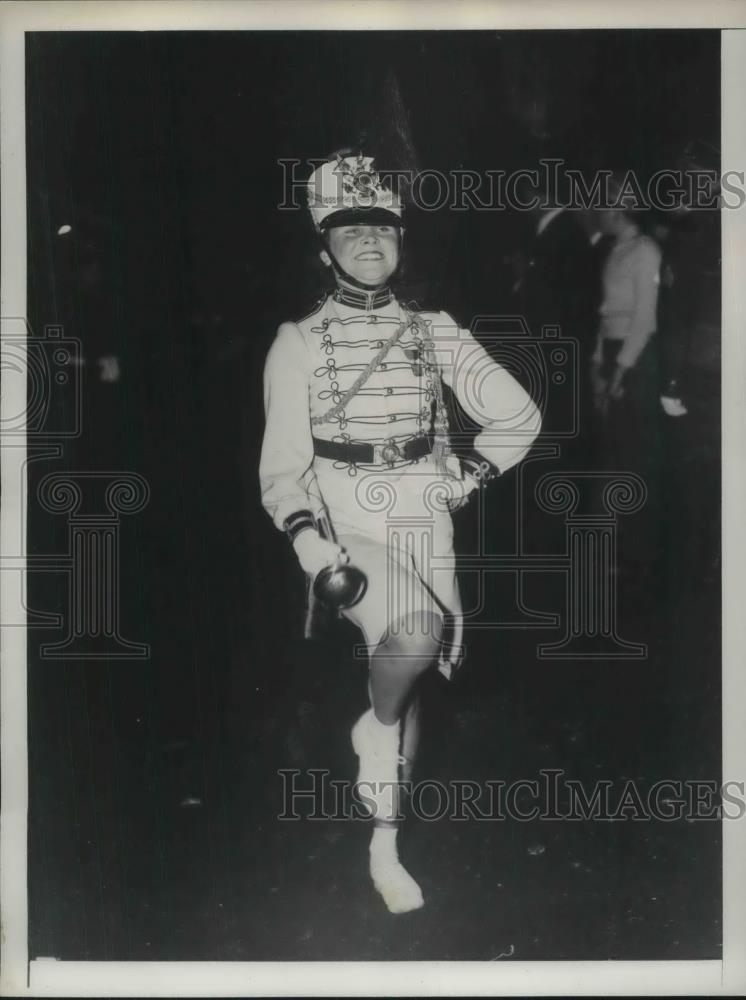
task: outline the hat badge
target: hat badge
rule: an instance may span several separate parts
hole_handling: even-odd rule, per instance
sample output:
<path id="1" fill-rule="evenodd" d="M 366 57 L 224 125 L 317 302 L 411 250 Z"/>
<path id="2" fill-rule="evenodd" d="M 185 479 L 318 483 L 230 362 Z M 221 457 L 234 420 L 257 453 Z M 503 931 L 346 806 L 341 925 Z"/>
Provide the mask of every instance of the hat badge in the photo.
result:
<path id="1" fill-rule="evenodd" d="M 343 193 L 350 196 L 358 202 L 369 205 L 375 202 L 379 191 L 383 194 L 383 189 L 373 160 L 368 160 L 367 166 L 363 154 L 359 154 L 354 166 L 337 153 L 337 165 L 334 171 L 341 174 Z"/>
<path id="2" fill-rule="evenodd" d="M 401 225 L 402 206 L 397 196 L 383 184 L 373 158 L 360 154 L 344 156 L 339 154 L 316 169 L 308 181 L 308 201 L 312 217 L 317 230 L 330 223 L 332 219 L 346 212 L 349 220 L 349 213 L 377 211 L 377 222 L 382 219 L 388 224 Z"/>

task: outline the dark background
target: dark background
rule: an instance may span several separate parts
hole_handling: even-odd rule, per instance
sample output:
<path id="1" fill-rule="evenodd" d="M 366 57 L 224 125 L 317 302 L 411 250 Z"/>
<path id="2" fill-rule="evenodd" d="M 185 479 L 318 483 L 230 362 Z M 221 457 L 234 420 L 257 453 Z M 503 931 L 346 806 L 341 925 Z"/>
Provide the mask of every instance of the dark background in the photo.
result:
<path id="1" fill-rule="evenodd" d="M 31 461 L 29 494 L 48 471 L 131 470 L 147 478 L 152 493 L 146 510 L 121 522 L 120 600 L 122 634 L 152 647 L 148 661 L 40 661 L 38 646 L 63 634 L 30 631 L 30 954 L 84 959 L 488 959 L 512 948 L 515 959 L 714 958 L 720 955 L 720 832 L 717 824 L 410 824 L 408 859 L 430 902 L 421 913 L 393 921 L 367 887 L 363 824 L 278 824 L 278 767 L 331 767 L 335 777 L 353 776 L 346 733 L 364 702 L 364 667 L 349 660 L 347 631 L 317 647 L 298 641 L 303 586 L 291 554 L 259 505 L 257 468 L 262 429 L 261 368 L 278 322 L 296 314 L 318 293 L 314 243 L 304 213 L 276 211 L 282 192 L 278 158 L 319 158 L 364 136 L 382 163 L 404 162 L 413 149 L 397 135 L 396 81 L 419 167 L 513 170 L 552 155 L 586 171 L 600 166 L 652 173 L 693 137 L 719 146 L 719 33 L 698 31 L 450 33 L 38 33 L 27 35 L 27 100 L 30 320 L 36 335 L 55 322 L 83 344 L 83 433 L 57 458 Z M 422 777 L 533 778 L 541 767 L 563 767 L 571 777 L 720 779 L 719 440 L 716 426 L 689 423 L 678 446 L 697 459 L 672 489 L 665 587 L 628 579 L 620 585 L 624 633 L 650 646 L 645 662 L 562 663 L 537 660 L 535 646 L 556 636 L 543 630 L 474 634 L 468 668 L 452 687 L 430 679 Z M 407 280 L 420 298 L 453 312 L 465 325 L 479 311 L 498 311 L 509 279 L 500 263 L 524 225 L 514 213 L 409 213 Z M 31 503 L 29 551 L 64 553 L 67 524 Z M 36 610 L 64 610 L 68 589 L 63 574 L 31 574 L 28 600 Z M 118 357 L 120 381 L 100 382 L 96 358 Z M 535 606 L 556 611 L 558 595 L 549 583 L 534 595 Z M 561 551 L 560 524 L 541 540 Z M 467 512 L 457 528 L 467 538 L 476 529 Z M 493 503 L 511 503 L 512 479 Z M 59 395 L 53 415 L 72 405 Z"/>

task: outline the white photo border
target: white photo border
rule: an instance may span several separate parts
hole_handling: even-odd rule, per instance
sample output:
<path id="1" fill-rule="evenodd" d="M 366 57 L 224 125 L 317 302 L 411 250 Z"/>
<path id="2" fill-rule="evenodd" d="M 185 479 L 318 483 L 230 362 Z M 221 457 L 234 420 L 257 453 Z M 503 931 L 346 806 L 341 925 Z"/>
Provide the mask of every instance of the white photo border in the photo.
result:
<path id="1" fill-rule="evenodd" d="M 0 824 L 1 994 L 23 996 L 175 996 L 342 996 L 403 995 L 739 995 L 746 992 L 746 820 L 724 822 L 724 936 L 722 961 L 615 962 L 382 962 L 304 963 L 168 962 L 118 963 L 27 960 L 27 676 L 25 628 L 4 626 L 0 635 L 1 676 L 2 812 Z M 208 2 L 19 2 L 3 4 L 0 14 L 0 155 L 2 170 L 1 308 L 3 345 L 10 319 L 26 316 L 25 31 L 220 30 L 337 30 L 721 28 L 722 32 L 722 128 L 724 169 L 746 170 L 746 30 L 746 4 L 741 0 L 703 4 L 697 0 L 630 0 L 623 5 L 568 1 L 492 2 L 341 0 L 243 0 Z M 723 782 L 746 779 L 746 730 L 742 719 L 746 696 L 743 651 L 746 647 L 746 617 L 740 600 L 746 562 L 746 348 L 746 208 L 723 212 L 723 437 Z M 2 508 L 0 516 L 0 557 L 24 552 L 25 444 L 2 442 Z M 0 578 L 0 622 L 24 622 L 24 573 L 1 573 Z M 3 417 L 26 410 L 25 385 L 14 380 L 0 398 Z"/>

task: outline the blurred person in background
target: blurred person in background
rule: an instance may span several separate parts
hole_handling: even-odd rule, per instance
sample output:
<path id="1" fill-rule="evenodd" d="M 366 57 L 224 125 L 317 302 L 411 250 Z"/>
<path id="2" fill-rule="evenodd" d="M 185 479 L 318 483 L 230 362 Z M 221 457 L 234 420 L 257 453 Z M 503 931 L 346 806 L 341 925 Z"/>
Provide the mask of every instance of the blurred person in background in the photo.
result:
<path id="1" fill-rule="evenodd" d="M 594 348 L 590 361 L 591 382 L 595 410 L 605 429 L 605 442 L 621 455 L 626 451 L 625 441 L 633 445 L 649 424 L 651 399 L 657 402 L 657 363 L 653 342 L 657 327 L 657 314 L 661 259 L 661 250 L 656 241 L 642 231 L 639 213 L 623 204 L 599 212 L 599 223 L 602 233 L 613 238 L 602 271 L 602 302 L 599 310 L 600 320 Z"/>
<path id="2" fill-rule="evenodd" d="M 554 432 L 564 429 L 564 415 L 568 408 L 560 398 L 562 393 L 577 393 L 575 412 L 578 416 L 577 434 L 573 439 L 563 441 L 561 460 L 564 466 L 585 463 L 581 451 L 589 426 L 590 406 L 582 373 L 586 371 L 595 333 L 595 320 L 600 300 L 599 263 L 596 246 L 600 238 L 599 228 L 589 212 L 571 203 L 567 184 L 558 191 L 550 191 L 547 186 L 534 187 L 525 185 L 519 196 L 524 204 L 533 204 L 526 217 L 527 224 L 521 245 L 507 255 L 503 262 L 512 270 L 512 308 L 524 318 L 533 337 L 539 338 L 545 328 L 557 328 L 562 339 L 571 339 L 576 343 L 578 363 L 577 378 L 563 386 L 551 385 L 543 425 L 543 437 L 551 439 Z"/>
<path id="3" fill-rule="evenodd" d="M 595 414 L 593 467 L 636 473 L 645 481 L 647 500 L 642 520 L 630 525 L 630 543 L 625 554 L 640 571 L 650 568 L 656 537 L 644 528 L 653 529 L 659 507 L 661 468 L 660 412 L 658 399 L 659 375 L 656 338 L 661 251 L 657 243 L 642 231 L 642 216 L 622 193 L 621 185 L 614 179 L 610 185 L 608 204 L 614 206 L 599 212 L 599 224 L 602 232 L 613 239 L 602 269 L 602 297 L 595 347 L 590 360 L 590 383 Z"/>
<path id="4" fill-rule="evenodd" d="M 693 407 L 696 412 L 709 409 L 713 400 L 717 406 L 720 363 L 721 260 L 719 202 L 719 149 L 701 140 L 687 142 L 676 158 L 676 169 L 682 172 L 686 181 L 683 196 L 675 208 L 661 215 L 658 224 L 663 244 L 663 255 L 658 319 L 661 343 L 661 406 L 668 417 L 677 418 L 686 416 Z"/>
<path id="5" fill-rule="evenodd" d="M 665 529 L 670 558 L 666 576 L 673 601 L 683 594 L 699 603 L 705 581 L 708 595 L 717 595 L 720 576 L 720 502 L 721 454 L 720 421 L 721 291 L 720 150 L 700 139 L 689 141 L 673 160 L 676 170 L 683 173 L 682 196 L 675 208 L 659 215 L 656 232 L 660 234 L 663 250 L 658 318 L 660 346 L 660 402 L 666 467 L 664 503 L 667 514 Z"/>
<path id="6" fill-rule="evenodd" d="M 594 298 L 593 245 L 582 212 L 569 203 L 565 193 L 555 193 L 541 187 L 537 192 L 529 188 L 521 194 L 527 204 L 532 194 L 535 205 L 528 211 L 528 227 L 523 246 L 513 251 L 507 258 L 515 273 L 512 290 L 516 302 L 534 334 L 539 335 L 543 326 L 559 326 L 562 336 L 577 338 L 582 348 L 591 341 L 594 324 Z"/>

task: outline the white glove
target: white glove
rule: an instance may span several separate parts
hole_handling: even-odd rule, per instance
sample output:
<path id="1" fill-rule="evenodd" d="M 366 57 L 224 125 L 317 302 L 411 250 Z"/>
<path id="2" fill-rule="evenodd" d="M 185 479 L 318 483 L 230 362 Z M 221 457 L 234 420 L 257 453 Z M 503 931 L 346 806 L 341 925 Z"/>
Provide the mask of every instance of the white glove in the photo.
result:
<path id="1" fill-rule="evenodd" d="M 321 537 L 315 529 L 307 528 L 298 534 L 293 543 L 294 550 L 304 571 L 314 579 L 323 568 L 337 564 L 343 564 L 349 562 L 349 557 L 342 547 L 336 543 Z"/>

